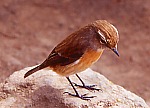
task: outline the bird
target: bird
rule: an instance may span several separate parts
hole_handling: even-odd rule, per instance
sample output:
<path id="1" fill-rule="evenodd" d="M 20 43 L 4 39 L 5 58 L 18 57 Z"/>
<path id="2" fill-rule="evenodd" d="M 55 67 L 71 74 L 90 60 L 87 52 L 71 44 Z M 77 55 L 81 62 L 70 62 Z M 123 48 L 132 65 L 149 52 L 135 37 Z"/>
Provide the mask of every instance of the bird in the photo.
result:
<path id="1" fill-rule="evenodd" d="M 74 86 L 78 86 L 86 89 L 93 90 L 101 90 L 94 87 L 97 85 L 92 85 L 90 86 L 86 85 L 82 79 L 81 79 L 77 73 L 81 72 L 85 70 L 95 63 L 101 56 L 103 52 L 105 49 L 109 49 L 113 51 L 118 57 L 119 55 L 119 51 L 118 53 L 117 47 L 119 40 L 119 36 L 117 28 L 106 20 L 97 20 L 79 29 L 71 34 L 67 37 L 54 48 L 46 59 L 46 60 L 36 67 L 28 71 L 24 76 L 24 78 L 25 78 L 34 73 L 42 69 L 47 68 L 54 71 L 58 74 L 67 78 L 67 79 L 71 85 L 75 93 L 76 94 L 68 93 L 70 92 L 65 92 L 72 96 L 74 96 L 80 98 L 84 100 L 87 100 L 91 98 L 93 98 L 96 96 L 86 96 L 87 94 L 80 95 Z M 75 74 L 80 81 L 81 81 L 82 85 L 79 85 L 75 83 L 71 82 L 69 76 Z"/>

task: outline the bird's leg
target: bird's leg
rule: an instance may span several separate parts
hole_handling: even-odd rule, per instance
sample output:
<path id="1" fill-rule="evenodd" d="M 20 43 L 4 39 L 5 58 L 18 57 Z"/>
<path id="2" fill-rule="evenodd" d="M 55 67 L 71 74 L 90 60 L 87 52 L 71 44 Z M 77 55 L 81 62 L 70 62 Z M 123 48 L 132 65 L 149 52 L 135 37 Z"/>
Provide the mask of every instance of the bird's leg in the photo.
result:
<path id="1" fill-rule="evenodd" d="M 75 92 L 75 94 L 74 94 L 67 92 L 63 92 L 66 93 L 72 96 L 80 98 L 84 100 L 91 100 L 88 98 L 94 98 L 96 96 L 85 96 L 88 94 L 80 95 L 79 94 L 73 85 L 70 79 L 68 78 L 70 77 L 66 77 L 69 82 L 74 90 Z"/>
<path id="2" fill-rule="evenodd" d="M 80 81 L 81 81 L 82 85 L 79 85 L 75 83 L 74 82 L 75 86 L 76 86 L 90 90 L 97 90 L 98 91 L 102 89 L 93 88 L 98 85 L 85 85 L 85 84 L 79 76 L 77 73 L 76 75 Z"/>

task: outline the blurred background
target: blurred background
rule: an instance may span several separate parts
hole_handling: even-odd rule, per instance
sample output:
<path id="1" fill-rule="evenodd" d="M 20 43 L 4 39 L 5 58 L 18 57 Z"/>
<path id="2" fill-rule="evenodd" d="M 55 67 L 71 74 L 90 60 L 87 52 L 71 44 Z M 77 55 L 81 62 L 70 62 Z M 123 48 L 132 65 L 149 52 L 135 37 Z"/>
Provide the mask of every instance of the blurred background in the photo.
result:
<path id="1" fill-rule="evenodd" d="M 118 46 L 120 55 L 119 59 L 112 51 L 105 51 L 100 60 L 93 66 L 91 68 L 96 71 L 102 74 L 114 83 L 118 84 L 142 97 L 148 102 L 150 102 L 150 0 L 1 0 L 0 3 L 0 82 L 4 82 L 6 78 L 10 75 L 15 71 L 19 70 L 26 67 L 36 65 L 42 62 L 49 54 L 54 47 L 56 45 L 67 36 L 71 33 L 84 26 L 96 20 L 100 19 L 104 19 L 115 25 L 119 32 L 120 38 L 119 44 Z"/>

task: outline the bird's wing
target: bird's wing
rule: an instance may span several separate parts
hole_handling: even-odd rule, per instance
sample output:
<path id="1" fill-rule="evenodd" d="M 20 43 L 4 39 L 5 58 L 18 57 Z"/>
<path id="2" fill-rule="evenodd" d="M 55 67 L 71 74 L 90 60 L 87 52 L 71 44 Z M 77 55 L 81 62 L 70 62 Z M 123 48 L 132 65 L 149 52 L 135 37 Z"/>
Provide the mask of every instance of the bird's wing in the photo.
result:
<path id="1" fill-rule="evenodd" d="M 82 56 L 88 48 L 87 48 L 89 45 L 88 39 L 84 39 L 84 37 L 83 37 L 78 34 L 72 34 L 54 48 L 51 53 L 48 57 L 42 64 L 43 65 L 42 67 L 54 66 L 61 65 L 59 66 L 64 66 L 74 62 L 80 58 L 81 56 L 82 58 Z"/>
<path id="2" fill-rule="evenodd" d="M 82 52 L 79 53 L 77 52 L 72 51 L 72 53 L 68 55 L 67 53 L 66 55 L 64 54 L 62 55 L 63 52 L 56 52 L 54 49 L 52 53 L 51 53 L 46 61 L 46 64 L 49 66 L 58 66 L 56 65 L 64 66 L 74 62 L 80 58 L 80 56 L 81 58 L 84 53 Z"/>
<path id="3" fill-rule="evenodd" d="M 46 60 L 40 65 L 30 70 L 25 74 L 24 78 L 25 78 L 37 71 L 41 69 L 45 68 L 49 66 L 51 67 L 60 66 L 64 66 L 74 62 L 79 59 L 83 55 L 85 50 L 83 46 L 82 48 L 80 45 L 77 47 L 72 47 L 75 45 L 71 44 L 70 43 L 70 42 L 66 44 L 62 42 L 63 43 L 61 43 L 54 48 Z"/>
<path id="4" fill-rule="evenodd" d="M 91 36 L 93 36 L 93 31 L 89 30 L 90 29 L 94 29 L 89 26 L 82 28 L 79 30 L 75 32 L 69 36 L 54 48 L 48 57 L 41 65 L 43 65 L 42 67 L 54 66 L 61 65 L 59 66 L 64 66 L 74 62 L 80 58 L 86 51 L 91 46 L 89 45 L 94 45 L 90 43 L 91 41 Z"/>

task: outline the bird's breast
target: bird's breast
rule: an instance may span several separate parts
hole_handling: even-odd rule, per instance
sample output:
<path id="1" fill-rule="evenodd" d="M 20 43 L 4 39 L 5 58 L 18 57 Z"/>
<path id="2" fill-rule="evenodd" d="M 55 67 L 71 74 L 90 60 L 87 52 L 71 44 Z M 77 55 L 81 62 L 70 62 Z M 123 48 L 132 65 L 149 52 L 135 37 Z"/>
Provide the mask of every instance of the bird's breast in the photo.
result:
<path id="1" fill-rule="evenodd" d="M 55 72 L 63 76 L 69 76 L 73 74 L 75 74 L 84 70 L 88 68 L 99 59 L 103 51 L 104 50 L 96 50 L 98 51 L 94 50 L 87 50 L 82 56 L 82 57 L 74 62 L 68 65 L 64 66 L 58 66 L 52 69 L 55 71 Z"/>

